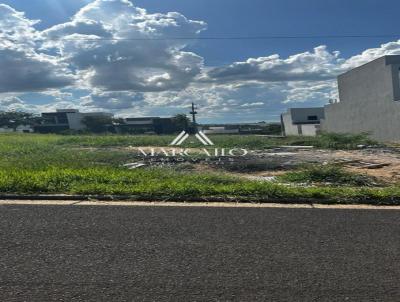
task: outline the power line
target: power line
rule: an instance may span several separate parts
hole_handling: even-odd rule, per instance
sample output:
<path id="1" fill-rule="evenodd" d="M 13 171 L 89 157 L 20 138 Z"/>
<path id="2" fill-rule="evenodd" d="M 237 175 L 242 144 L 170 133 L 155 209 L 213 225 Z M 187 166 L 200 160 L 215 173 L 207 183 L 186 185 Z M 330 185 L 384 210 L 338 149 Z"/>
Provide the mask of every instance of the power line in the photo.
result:
<path id="1" fill-rule="evenodd" d="M 193 37 L 170 37 L 148 38 L 82 38 L 84 37 L 76 38 L 69 38 L 57 37 L 42 39 L 38 39 L 35 41 L 43 41 L 47 40 L 52 41 L 88 41 L 92 42 L 107 41 L 157 41 L 180 40 L 290 40 L 313 39 L 359 39 L 382 38 L 400 38 L 400 33 L 398 34 L 387 34 L 365 35 L 296 35 L 274 35 L 252 36 L 215 36 Z M 1 39 L 6 40 L 15 43 L 25 43 L 23 42 L 8 38 L 0 38 Z"/>
<path id="2" fill-rule="evenodd" d="M 400 34 L 379 34 L 374 35 L 276 35 L 254 36 L 215 36 L 193 37 L 171 37 L 149 38 L 60 38 L 53 38 L 49 40 L 74 41 L 116 41 L 152 41 L 175 40 L 255 40 L 294 39 L 347 39 L 352 38 L 356 39 L 371 38 L 391 38 L 400 37 Z"/>

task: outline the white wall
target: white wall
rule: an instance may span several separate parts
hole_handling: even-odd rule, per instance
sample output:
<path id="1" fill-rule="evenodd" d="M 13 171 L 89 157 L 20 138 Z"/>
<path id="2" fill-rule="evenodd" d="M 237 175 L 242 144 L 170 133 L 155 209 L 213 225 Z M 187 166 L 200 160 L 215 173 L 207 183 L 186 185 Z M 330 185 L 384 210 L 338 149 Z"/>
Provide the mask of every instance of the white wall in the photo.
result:
<path id="1" fill-rule="evenodd" d="M 31 126 L 27 125 L 19 125 L 15 130 L 11 128 L 8 128 L 4 127 L 0 128 L 0 133 L 8 133 L 17 132 L 22 133 L 28 131 L 33 134 L 34 130 Z"/>
<path id="2" fill-rule="evenodd" d="M 285 112 L 282 116 L 282 119 L 284 124 L 285 134 L 287 136 L 298 136 L 299 134 L 298 128 L 297 125 L 293 125 L 293 123 L 290 111 L 286 113 Z"/>
<path id="3" fill-rule="evenodd" d="M 67 116 L 69 124 L 69 128 L 73 130 L 81 130 L 85 129 L 85 125 L 82 123 L 83 115 L 80 113 L 67 113 Z"/>
<path id="4" fill-rule="evenodd" d="M 227 129 L 221 128 L 223 129 L 212 129 L 204 130 L 202 131 L 206 134 L 237 134 L 239 133 L 239 129 Z"/>
<path id="5" fill-rule="evenodd" d="M 0 133 L 8 133 L 13 132 L 13 129 L 9 128 L 0 128 Z"/>
<path id="6" fill-rule="evenodd" d="M 26 132 L 33 133 L 34 131 L 34 130 L 31 126 L 27 125 L 21 125 L 16 128 L 16 132 L 20 132 L 21 133 Z"/>
<path id="7" fill-rule="evenodd" d="M 399 95 L 400 85 L 399 76 L 400 60 L 400 56 L 390 56 L 381 58 L 343 74 L 338 78 L 340 102 L 325 107 L 325 120 L 322 121 L 322 130 L 327 132 L 348 133 L 359 133 L 366 132 L 370 133 L 372 138 L 381 141 L 400 141 L 400 99 Z"/>
<path id="8" fill-rule="evenodd" d="M 305 124 L 301 125 L 302 131 L 302 135 L 305 136 L 316 136 L 318 131 L 320 127 L 320 125 L 316 125 Z"/>

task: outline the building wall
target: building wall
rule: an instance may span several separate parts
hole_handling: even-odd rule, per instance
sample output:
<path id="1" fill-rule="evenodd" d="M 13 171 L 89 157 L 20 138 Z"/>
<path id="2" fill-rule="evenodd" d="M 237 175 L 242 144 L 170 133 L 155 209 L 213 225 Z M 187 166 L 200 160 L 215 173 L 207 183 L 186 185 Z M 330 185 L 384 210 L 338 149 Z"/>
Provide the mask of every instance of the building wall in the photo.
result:
<path id="1" fill-rule="evenodd" d="M 86 129 L 86 127 L 82 122 L 83 119 L 88 116 L 102 116 L 113 117 L 113 114 L 100 112 L 87 113 L 73 112 L 69 112 L 71 113 L 67 113 L 69 128 L 73 130 L 82 130 Z"/>
<path id="2" fill-rule="evenodd" d="M 295 136 L 299 135 L 299 130 L 297 126 L 293 124 L 292 117 L 290 110 L 289 111 L 283 114 L 282 115 L 282 119 L 284 127 L 284 134 L 287 136 Z"/>
<path id="3" fill-rule="evenodd" d="M 69 128 L 73 130 L 83 130 L 86 128 L 84 124 L 82 122 L 84 115 L 81 113 L 75 112 L 77 113 L 67 113 Z"/>
<path id="4" fill-rule="evenodd" d="M 34 131 L 34 129 L 29 125 L 19 125 L 16 129 L 5 127 L 1 127 L 0 129 L 0 133 L 10 133 L 14 132 L 23 133 L 33 133 Z"/>
<path id="5" fill-rule="evenodd" d="M 0 128 L 0 133 L 10 133 L 15 131 L 11 128 L 3 127 Z"/>
<path id="6" fill-rule="evenodd" d="M 33 133 L 34 131 L 34 129 L 29 125 L 21 125 L 16 128 L 16 132 L 25 133 Z"/>
<path id="7" fill-rule="evenodd" d="M 56 133 L 65 131 L 70 130 L 83 130 L 87 128 L 82 122 L 83 118 L 87 116 L 102 116 L 113 117 L 113 114 L 109 113 L 101 112 L 85 113 L 81 113 L 76 109 L 57 109 L 57 111 L 48 113 L 42 113 L 42 117 L 46 120 L 44 123 L 35 127 L 35 130 L 42 133 Z"/>
<path id="8" fill-rule="evenodd" d="M 290 136 L 316 136 L 320 128 L 319 122 L 324 116 L 324 108 L 290 108 L 286 113 L 282 114 L 282 119 L 284 130 L 285 135 Z M 314 121 L 308 119 L 309 116 L 316 116 L 318 119 Z"/>
<path id="9" fill-rule="evenodd" d="M 320 127 L 320 125 L 316 125 L 304 124 L 302 125 L 300 125 L 302 129 L 302 135 L 305 136 L 316 136 Z"/>
<path id="10" fill-rule="evenodd" d="M 400 56 L 386 56 L 378 59 L 367 64 L 352 70 L 338 77 L 339 94 L 340 102 L 325 106 L 325 118 L 322 122 L 322 130 L 327 132 L 348 133 L 359 133 L 366 132 L 370 133 L 372 138 L 382 141 L 396 141 L 400 140 L 400 83 L 399 75 L 400 63 Z"/>
<path id="11" fill-rule="evenodd" d="M 292 118 L 292 122 L 295 124 L 319 123 L 322 118 L 323 120 L 324 116 L 324 108 L 322 107 L 313 107 L 311 108 L 290 108 L 289 111 L 291 114 Z M 315 120 L 310 120 L 309 118 L 310 116 L 314 116 L 318 118 Z"/>

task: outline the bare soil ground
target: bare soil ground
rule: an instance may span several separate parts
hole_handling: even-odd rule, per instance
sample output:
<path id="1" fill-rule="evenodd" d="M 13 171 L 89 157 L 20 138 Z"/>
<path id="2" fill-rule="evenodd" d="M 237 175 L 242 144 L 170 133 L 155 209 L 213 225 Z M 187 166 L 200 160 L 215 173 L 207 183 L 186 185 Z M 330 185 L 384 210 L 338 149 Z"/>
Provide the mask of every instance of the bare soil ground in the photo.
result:
<path id="1" fill-rule="evenodd" d="M 303 164 L 336 164 L 342 166 L 347 170 L 356 173 L 372 176 L 387 183 L 400 183 L 400 148 L 368 148 L 356 150 L 323 150 L 311 148 L 281 148 L 275 148 L 277 149 L 252 151 L 249 155 L 244 158 L 235 158 L 233 163 L 218 165 L 201 161 L 197 162 L 172 162 L 171 166 L 180 165 L 184 169 L 199 171 L 226 171 L 233 175 L 254 179 L 266 179 L 283 174 L 298 167 Z M 122 148 L 84 148 L 92 150 L 101 150 L 129 152 L 134 152 L 138 154 L 139 147 L 120 147 Z M 201 149 L 192 148 L 191 154 L 201 153 Z M 140 148 L 146 152 L 150 152 L 151 148 L 147 147 Z M 157 160 L 151 164 L 157 166 Z M 136 160 L 140 161 L 139 154 Z"/>
<path id="2" fill-rule="evenodd" d="M 342 166 L 347 170 L 356 173 L 369 175 L 388 183 L 398 183 L 400 180 L 400 149 L 378 148 L 373 148 L 369 149 L 353 150 L 348 151 L 340 150 L 316 150 L 318 149 L 300 150 L 294 151 L 292 156 L 288 156 L 292 162 L 299 163 L 307 163 L 330 164 L 334 163 Z M 284 170 L 275 170 L 250 173 L 255 176 L 260 176 L 264 177 L 280 175 L 286 171 Z"/>

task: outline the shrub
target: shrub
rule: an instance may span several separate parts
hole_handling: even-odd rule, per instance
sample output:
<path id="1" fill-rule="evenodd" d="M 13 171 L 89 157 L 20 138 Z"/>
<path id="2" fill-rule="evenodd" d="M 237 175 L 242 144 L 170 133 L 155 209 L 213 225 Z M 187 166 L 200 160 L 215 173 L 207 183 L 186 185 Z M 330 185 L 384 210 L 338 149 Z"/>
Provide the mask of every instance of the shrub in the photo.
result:
<path id="1" fill-rule="evenodd" d="M 359 145 L 378 145 L 378 143 L 368 137 L 368 133 L 356 134 L 322 133 L 318 138 L 315 144 L 316 147 L 331 149 L 357 149 Z"/>
<path id="2" fill-rule="evenodd" d="M 370 176 L 348 172 L 342 168 L 334 165 L 311 165 L 297 171 L 289 172 L 283 175 L 278 178 L 283 181 L 305 183 L 328 183 L 337 185 L 356 186 L 375 186 L 379 183 L 375 178 Z"/>

